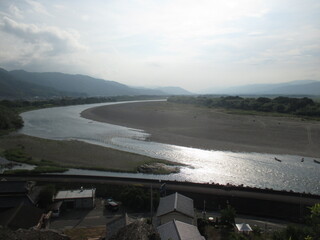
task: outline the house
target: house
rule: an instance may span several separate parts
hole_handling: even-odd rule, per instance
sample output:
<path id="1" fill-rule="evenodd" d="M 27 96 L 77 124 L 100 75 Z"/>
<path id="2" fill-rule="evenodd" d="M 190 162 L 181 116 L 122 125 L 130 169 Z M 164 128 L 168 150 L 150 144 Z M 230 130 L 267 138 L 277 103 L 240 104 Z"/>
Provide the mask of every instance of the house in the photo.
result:
<path id="1" fill-rule="evenodd" d="M 8 209 L 16 207 L 22 204 L 28 206 L 34 206 L 35 204 L 35 200 L 38 196 L 36 194 L 32 194 L 33 192 L 34 182 L 16 181 L 0 181 L 0 212 L 8 210 Z M 33 197 L 31 196 L 34 195 Z"/>
<path id="2" fill-rule="evenodd" d="M 74 190 L 67 190 L 59 191 L 55 197 L 54 200 L 55 202 L 62 201 L 63 203 L 62 205 L 66 208 L 91 208 L 95 207 L 95 189 L 84 189 L 81 187 L 80 189 Z"/>
<path id="3" fill-rule="evenodd" d="M 194 206 L 193 201 L 192 199 L 182 195 L 178 193 L 175 193 L 168 196 L 161 198 L 159 204 L 157 212 L 157 224 L 160 225 L 164 224 L 173 220 L 177 220 L 183 222 L 194 225 L 196 223 L 195 221 Z"/>
<path id="4" fill-rule="evenodd" d="M 11 229 L 14 230 L 21 228 L 26 229 L 39 225 L 43 217 L 43 211 L 40 209 L 34 206 L 30 205 L 24 205 L 22 202 L 21 204 L 15 207 L 9 209 L 0 213 L 0 225 Z"/>
<path id="5" fill-rule="evenodd" d="M 205 240 L 205 239 L 200 233 L 197 227 L 193 225 L 179 221 L 176 220 L 172 220 L 156 228 L 162 240 L 169 240 L 167 239 L 174 240 L 188 240 L 192 239 L 193 240 Z"/>

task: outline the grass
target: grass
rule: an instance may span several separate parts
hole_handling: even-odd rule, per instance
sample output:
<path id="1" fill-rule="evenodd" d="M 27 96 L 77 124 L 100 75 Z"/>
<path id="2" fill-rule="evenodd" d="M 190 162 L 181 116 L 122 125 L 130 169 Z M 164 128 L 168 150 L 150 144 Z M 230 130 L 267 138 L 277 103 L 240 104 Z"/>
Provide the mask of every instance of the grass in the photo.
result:
<path id="1" fill-rule="evenodd" d="M 35 169 L 30 170 L 24 169 L 18 169 L 8 170 L 4 171 L 4 174 L 19 174 L 32 173 L 36 174 L 45 173 L 53 173 L 64 172 L 68 170 L 68 168 L 64 167 L 62 167 L 58 164 L 51 161 L 42 159 L 40 160 L 33 159 L 32 157 L 27 155 L 24 150 L 24 146 L 19 146 L 19 148 L 8 149 L 4 150 L 1 151 L 0 155 L 4 156 L 7 160 L 23 163 L 31 165 L 36 165 Z"/>
<path id="2" fill-rule="evenodd" d="M 85 169 L 102 171 L 125 172 L 129 172 L 133 173 L 137 172 L 138 167 L 144 164 L 161 163 L 168 165 L 178 165 L 177 163 L 145 156 L 133 153 L 125 152 L 82 142 L 78 141 L 60 141 L 43 139 L 24 135 L 9 135 L 0 137 L 0 149 L 2 149 L 2 154 L 0 150 L 0 155 L 4 156 L 9 160 L 40 166 L 44 167 L 44 166 Z"/>
<path id="3" fill-rule="evenodd" d="M 50 173 L 60 173 L 64 172 L 68 170 L 68 168 L 61 167 L 55 166 L 36 166 L 34 169 L 30 170 L 24 169 L 20 169 L 8 170 L 4 171 L 4 174 L 33 174 Z"/>

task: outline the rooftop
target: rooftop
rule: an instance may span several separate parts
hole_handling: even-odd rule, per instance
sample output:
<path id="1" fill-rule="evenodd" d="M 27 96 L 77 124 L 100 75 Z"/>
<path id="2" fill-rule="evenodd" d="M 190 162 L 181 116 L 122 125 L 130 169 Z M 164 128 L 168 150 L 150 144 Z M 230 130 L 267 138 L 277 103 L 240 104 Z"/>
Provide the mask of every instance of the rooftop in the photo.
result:
<path id="1" fill-rule="evenodd" d="M 0 210 L 2 209 L 15 207 L 20 205 L 21 204 L 29 206 L 33 206 L 34 204 L 34 203 L 30 198 L 28 195 L 20 195 L 18 196 L 0 196 Z"/>
<path id="2" fill-rule="evenodd" d="M 161 239 L 183 240 L 191 240 L 189 239 L 198 240 L 203 240 L 205 239 L 199 232 L 196 226 L 179 221 L 175 220 L 169 222 L 158 227 L 157 230 L 160 235 Z"/>
<path id="3" fill-rule="evenodd" d="M 0 181 L 0 194 L 17 193 L 27 193 L 28 191 L 28 183 L 24 181 Z"/>
<path id="4" fill-rule="evenodd" d="M 56 196 L 55 199 L 56 200 L 70 199 L 85 198 L 92 198 L 95 194 L 95 189 L 78 189 L 76 190 L 67 190 L 59 191 Z"/>
<path id="5" fill-rule="evenodd" d="M 194 208 L 193 201 L 192 199 L 182 195 L 178 193 L 175 193 L 168 196 L 161 198 L 160 199 L 159 208 L 158 206 L 157 215 L 158 217 L 174 211 L 179 212 L 185 215 L 193 218 L 194 216 Z"/>
<path id="6" fill-rule="evenodd" d="M 20 205 L 16 207 L 0 213 L 0 225 L 14 229 L 25 228 L 27 229 L 36 225 L 37 225 L 43 213 L 44 212 L 40 209 L 33 206 L 29 206 L 21 204 Z"/>

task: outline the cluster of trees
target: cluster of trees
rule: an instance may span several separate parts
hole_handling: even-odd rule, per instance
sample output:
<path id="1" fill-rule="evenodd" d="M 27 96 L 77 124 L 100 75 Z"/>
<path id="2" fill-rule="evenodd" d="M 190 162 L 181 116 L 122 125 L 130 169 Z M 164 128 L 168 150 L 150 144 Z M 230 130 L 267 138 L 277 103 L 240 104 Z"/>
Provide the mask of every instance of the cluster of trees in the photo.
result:
<path id="1" fill-rule="evenodd" d="M 123 204 L 124 205 L 131 210 L 136 211 L 150 211 L 151 192 L 150 189 L 132 186 L 126 186 L 120 194 L 119 199 Z M 160 196 L 158 192 L 154 188 L 153 195 L 153 210 L 155 210 L 159 204 Z"/>
<path id="2" fill-rule="evenodd" d="M 206 236 L 211 233 L 210 227 L 214 227 L 216 231 L 216 235 L 219 234 L 221 239 L 240 240 L 258 240 L 262 239 L 279 240 L 316 240 L 320 239 L 320 203 L 318 203 L 310 207 L 309 206 L 310 213 L 305 219 L 305 224 L 297 224 L 291 225 L 291 224 L 284 228 L 270 232 L 268 231 L 263 232 L 263 230 L 258 226 L 251 226 L 253 231 L 249 234 L 234 232 L 234 227 L 236 212 L 234 208 L 228 205 L 226 208 L 221 210 L 221 215 L 219 221 L 211 222 L 206 219 L 198 218 L 197 221 L 199 230 L 202 236 Z"/>
<path id="3" fill-rule="evenodd" d="M 281 231 L 274 232 L 273 235 L 273 240 L 283 240 L 287 239 L 296 240 L 315 240 L 320 239 L 320 203 L 318 203 L 311 207 L 310 208 L 310 214 L 306 219 L 306 224 L 304 225 L 290 225 Z"/>
<path id="4" fill-rule="evenodd" d="M 111 102 L 117 101 L 117 97 L 93 97 L 89 98 L 64 98 L 52 99 L 35 101 L 19 100 L 12 101 L 8 100 L 4 100 L 0 101 L 0 105 L 3 106 L 13 109 L 16 109 L 21 112 L 22 111 L 27 110 L 33 108 L 42 108 L 46 107 L 63 106 L 73 105 L 88 104 L 94 103 Z"/>
<path id="5" fill-rule="evenodd" d="M 0 104 L 0 131 L 3 130 L 18 129 L 22 127 L 23 125 L 23 121 L 21 117 L 19 116 L 18 112 L 13 109 L 7 107 Z"/>
<path id="6" fill-rule="evenodd" d="M 253 111 L 270 112 L 285 113 L 299 115 L 303 116 L 320 117 L 320 103 L 315 103 L 312 99 L 305 97 L 301 98 L 297 98 L 283 97 L 282 96 L 271 99 L 266 97 L 252 98 L 243 98 L 238 96 L 216 97 L 198 96 L 200 97 L 178 96 L 173 97 L 169 97 L 168 101 L 180 103 L 193 104 L 209 107 L 218 107 L 232 109 L 236 109 Z"/>

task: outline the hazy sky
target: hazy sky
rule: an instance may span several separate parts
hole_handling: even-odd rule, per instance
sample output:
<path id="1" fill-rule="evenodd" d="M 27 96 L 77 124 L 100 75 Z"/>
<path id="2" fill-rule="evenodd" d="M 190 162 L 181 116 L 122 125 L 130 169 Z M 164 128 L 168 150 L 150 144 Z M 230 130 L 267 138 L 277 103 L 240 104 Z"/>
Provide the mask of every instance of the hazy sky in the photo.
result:
<path id="1" fill-rule="evenodd" d="M 192 91 L 215 87 L 253 83 L 282 82 L 293 80 L 309 79 L 320 80 L 320 0 L 192 0 L 102 0 L 98 1 L 70 0 L 41 1 L 27 0 L 0 0 L 0 66 L 8 70 L 23 69 L 30 71 L 56 71 L 68 73 L 79 73 L 136 86 L 180 86 Z"/>

